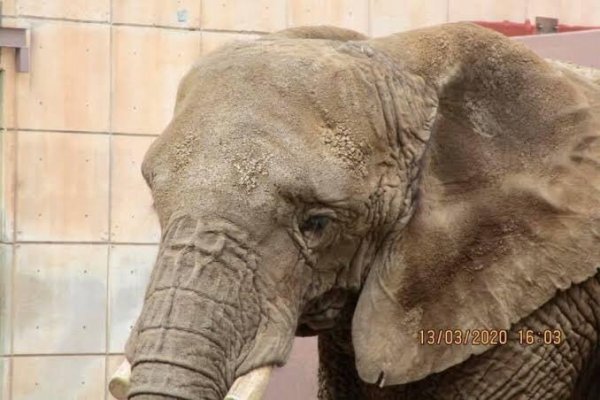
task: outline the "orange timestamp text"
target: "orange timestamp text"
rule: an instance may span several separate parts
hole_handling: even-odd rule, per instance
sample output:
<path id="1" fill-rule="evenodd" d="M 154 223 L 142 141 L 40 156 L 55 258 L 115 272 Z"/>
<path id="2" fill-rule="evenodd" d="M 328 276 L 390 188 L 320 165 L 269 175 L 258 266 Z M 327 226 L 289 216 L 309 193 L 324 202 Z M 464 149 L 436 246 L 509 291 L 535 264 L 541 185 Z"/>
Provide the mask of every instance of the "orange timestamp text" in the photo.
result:
<path id="1" fill-rule="evenodd" d="M 510 341 L 516 341 L 522 345 L 532 345 L 536 344 L 551 345 L 559 345 L 564 339 L 564 335 L 562 331 L 557 329 L 547 329 L 538 331 L 530 329 L 524 329 L 511 332 L 505 329 L 423 329 L 418 332 L 418 342 L 422 345 L 502 345 L 506 344 Z"/>

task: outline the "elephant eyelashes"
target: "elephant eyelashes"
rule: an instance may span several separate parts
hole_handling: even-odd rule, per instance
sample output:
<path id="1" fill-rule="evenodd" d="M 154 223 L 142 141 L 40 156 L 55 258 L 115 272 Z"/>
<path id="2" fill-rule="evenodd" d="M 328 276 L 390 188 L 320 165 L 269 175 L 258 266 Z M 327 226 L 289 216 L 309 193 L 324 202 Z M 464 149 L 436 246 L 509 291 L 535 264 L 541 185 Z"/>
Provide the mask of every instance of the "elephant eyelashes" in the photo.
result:
<path id="1" fill-rule="evenodd" d="M 324 230 L 330 222 L 330 218 L 326 216 L 322 215 L 315 215 L 310 217 L 306 220 L 304 222 L 300 227 L 300 229 L 303 234 L 314 233 L 318 234 Z"/>
<path id="2" fill-rule="evenodd" d="M 314 249 L 325 247 L 331 243 L 332 229 L 327 229 L 332 225 L 330 217 L 323 215 L 314 215 L 309 217 L 301 224 L 299 228 L 304 238 L 307 247 Z"/>
<path id="3" fill-rule="evenodd" d="M 299 231 L 302 237 L 304 244 L 309 248 L 313 250 L 324 249 L 335 241 L 338 224 L 336 224 L 337 221 L 333 212 L 331 212 L 331 216 L 323 213 L 327 211 L 320 210 L 319 213 L 309 214 L 305 217 L 304 221 L 297 225 Z"/>
<path id="4" fill-rule="evenodd" d="M 301 233 L 307 246 L 313 249 L 324 248 L 330 245 L 335 238 L 335 233 L 336 229 L 332 229 L 335 224 L 334 223 L 333 218 L 327 215 L 319 214 L 315 214 L 308 217 L 299 227 Z"/>

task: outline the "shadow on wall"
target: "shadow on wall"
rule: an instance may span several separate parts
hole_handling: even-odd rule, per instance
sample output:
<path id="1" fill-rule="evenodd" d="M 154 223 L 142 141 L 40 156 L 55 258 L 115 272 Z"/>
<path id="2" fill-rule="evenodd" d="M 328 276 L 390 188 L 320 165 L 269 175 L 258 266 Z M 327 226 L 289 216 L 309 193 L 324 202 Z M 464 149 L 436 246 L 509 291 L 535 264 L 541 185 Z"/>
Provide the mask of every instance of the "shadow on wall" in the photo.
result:
<path id="1" fill-rule="evenodd" d="M 318 384 L 317 372 L 318 368 L 317 337 L 297 337 L 294 342 L 294 346 L 289 360 L 284 368 L 275 369 L 273 376 L 269 383 L 265 397 L 265 400 L 279 400 L 283 398 L 287 400 L 304 400 L 317 398 Z"/>

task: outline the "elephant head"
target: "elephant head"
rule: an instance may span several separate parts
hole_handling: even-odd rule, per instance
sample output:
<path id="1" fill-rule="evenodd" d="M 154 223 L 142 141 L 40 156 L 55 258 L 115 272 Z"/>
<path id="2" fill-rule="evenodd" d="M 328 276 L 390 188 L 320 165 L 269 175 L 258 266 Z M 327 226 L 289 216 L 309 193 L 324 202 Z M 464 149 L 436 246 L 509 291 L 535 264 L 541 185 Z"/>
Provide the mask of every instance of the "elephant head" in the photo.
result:
<path id="1" fill-rule="evenodd" d="M 351 325 L 358 374 L 367 382 L 391 385 L 415 380 L 450 367 L 487 348 L 483 346 L 421 346 L 416 338 L 421 329 L 506 329 L 551 298 L 557 291 L 594 275 L 600 258 L 600 139 L 598 87 L 553 67 L 527 49 L 493 32 L 468 24 L 450 24 L 371 40 L 351 31 L 325 27 L 289 29 L 248 43 L 231 44 L 201 59 L 180 83 L 173 120 L 147 153 L 141 170 L 152 192 L 162 231 L 161 245 L 140 316 L 127 345 L 127 357 L 132 363 L 132 399 L 221 399 L 237 377 L 264 366 L 285 364 L 295 334 L 313 335 L 333 327 L 350 294 L 359 296 Z"/>

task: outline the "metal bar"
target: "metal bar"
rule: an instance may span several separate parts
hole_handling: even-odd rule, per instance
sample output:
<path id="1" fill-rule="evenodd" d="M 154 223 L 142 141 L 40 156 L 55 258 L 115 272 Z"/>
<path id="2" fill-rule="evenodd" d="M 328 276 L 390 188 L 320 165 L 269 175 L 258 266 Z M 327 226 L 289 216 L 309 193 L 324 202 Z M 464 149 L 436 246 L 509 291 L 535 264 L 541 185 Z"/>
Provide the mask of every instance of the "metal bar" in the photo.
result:
<path id="1" fill-rule="evenodd" d="M 30 59 L 29 50 L 28 46 L 23 48 L 17 48 L 16 51 L 16 68 L 17 72 L 29 72 L 30 68 Z"/>
<path id="2" fill-rule="evenodd" d="M 573 31 L 594 30 L 600 29 L 600 26 L 581 26 L 560 24 L 558 18 L 536 17 L 534 25 L 528 18 L 524 23 L 505 21 L 470 21 L 479 25 L 496 31 L 508 36 L 521 36 L 541 34 L 569 32 Z"/>
<path id="3" fill-rule="evenodd" d="M 27 47 L 27 30 L 23 28 L 14 28 L 0 27 L 0 46 L 5 47 L 20 48 Z"/>
<path id="4" fill-rule="evenodd" d="M 0 47 L 16 48 L 16 70 L 19 72 L 29 72 L 30 66 L 30 50 L 27 44 L 27 29 L 21 28 L 16 28 L 0 27 Z"/>
<path id="5" fill-rule="evenodd" d="M 474 23 L 481 26 L 494 30 L 503 34 L 507 36 L 514 36 L 531 35 L 535 34 L 535 27 L 528 19 L 523 23 L 519 23 L 507 21 L 471 21 Z"/>
<path id="6" fill-rule="evenodd" d="M 545 34 L 550 33 L 556 33 L 558 30 L 558 18 L 540 17 L 535 17 L 535 24 L 537 33 Z"/>

